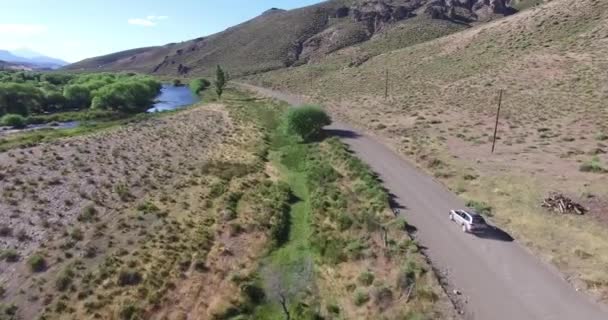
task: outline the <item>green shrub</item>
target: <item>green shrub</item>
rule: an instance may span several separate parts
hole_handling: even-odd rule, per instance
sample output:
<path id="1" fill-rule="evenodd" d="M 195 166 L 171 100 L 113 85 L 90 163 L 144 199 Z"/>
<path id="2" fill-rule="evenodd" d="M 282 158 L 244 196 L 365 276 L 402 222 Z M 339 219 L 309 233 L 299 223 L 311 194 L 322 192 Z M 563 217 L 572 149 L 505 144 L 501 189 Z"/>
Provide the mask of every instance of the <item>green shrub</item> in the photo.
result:
<path id="1" fill-rule="evenodd" d="M 119 312 L 119 318 L 122 320 L 134 320 L 139 318 L 139 314 L 141 313 L 141 309 L 134 304 L 130 302 L 126 302 L 121 308 Z"/>
<path id="2" fill-rule="evenodd" d="M 580 171 L 583 172 L 604 173 L 608 171 L 604 168 L 602 166 L 600 162 L 600 160 L 598 156 L 594 156 L 590 162 L 583 163 L 579 168 Z"/>
<path id="3" fill-rule="evenodd" d="M 193 80 L 189 83 L 189 87 L 193 93 L 197 94 L 197 95 L 208 88 L 211 84 L 207 79 L 202 78 Z"/>
<path id="4" fill-rule="evenodd" d="M 47 263 L 45 259 L 42 255 L 38 254 L 34 254 L 28 258 L 27 263 L 29 267 L 32 272 L 41 272 L 45 271 L 47 267 Z"/>
<path id="5" fill-rule="evenodd" d="M 596 136 L 596 139 L 600 141 L 604 141 L 608 140 L 608 134 L 604 133 L 601 133 Z"/>
<path id="6" fill-rule="evenodd" d="M 154 214 L 160 212 L 160 209 L 153 203 L 149 201 L 147 201 L 137 206 L 137 210 L 143 213 L 144 214 Z"/>
<path id="7" fill-rule="evenodd" d="M 93 222 L 95 219 L 97 214 L 97 210 L 94 205 L 89 205 L 84 208 L 82 212 L 77 218 L 78 221 L 83 222 Z"/>
<path id="8" fill-rule="evenodd" d="M 322 132 L 323 127 L 331 124 L 331 119 L 327 113 L 318 106 L 312 106 L 308 105 L 290 109 L 287 113 L 286 118 L 286 125 L 288 132 L 295 134 L 302 138 L 305 141 L 310 141 L 320 137 Z"/>
<path id="9" fill-rule="evenodd" d="M 16 114 L 6 114 L 0 119 L 0 123 L 5 126 L 10 126 L 14 128 L 24 128 L 26 125 L 26 120 L 22 115 Z"/>
<path id="10" fill-rule="evenodd" d="M 474 209 L 477 213 L 490 217 L 492 216 L 492 212 L 493 208 L 488 204 L 484 202 L 475 201 L 473 200 L 469 200 L 466 204 L 467 207 Z"/>
<path id="11" fill-rule="evenodd" d="M 264 289 L 254 283 L 247 283 L 241 286 L 241 290 L 248 299 L 250 301 L 255 305 L 257 305 L 263 303 L 265 299 L 265 296 Z"/>
<path id="12" fill-rule="evenodd" d="M 0 260 L 4 260 L 11 263 L 16 262 L 19 260 L 19 255 L 15 250 L 11 249 L 6 249 L 8 250 L 4 250 L 0 255 Z"/>
<path id="13" fill-rule="evenodd" d="M 340 231 L 344 231 L 350 229 L 353 224 L 353 220 L 349 214 L 341 212 L 338 216 L 337 223 L 338 221 L 338 227 Z"/>
<path id="14" fill-rule="evenodd" d="M 354 296 L 353 301 L 356 306 L 361 306 L 367 303 L 370 299 L 368 292 L 361 289 L 357 289 L 354 294 Z"/>
<path id="15" fill-rule="evenodd" d="M 73 281 L 74 273 L 71 268 L 67 268 L 60 273 L 55 282 L 55 288 L 60 291 L 64 291 L 68 289 L 71 285 Z"/>
<path id="16" fill-rule="evenodd" d="M 77 241 L 80 241 L 84 239 L 84 235 L 82 230 L 78 228 L 74 228 L 70 234 L 70 236 L 73 240 Z"/>
<path id="17" fill-rule="evenodd" d="M 338 305 L 334 304 L 329 304 L 328 303 L 327 308 L 328 313 L 335 315 L 339 315 L 340 313 L 340 307 Z"/>
<path id="18" fill-rule="evenodd" d="M 374 274 L 369 271 L 365 271 L 359 275 L 358 280 L 359 283 L 365 286 L 368 286 L 372 284 L 374 280 Z"/>
<path id="19" fill-rule="evenodd" d="M 408 261 L 400 270 L 397 276 L 397 286 L 402 290 L 407 290 L 415 283 L 418 276 L 425 271 L 414 261 Z"/>

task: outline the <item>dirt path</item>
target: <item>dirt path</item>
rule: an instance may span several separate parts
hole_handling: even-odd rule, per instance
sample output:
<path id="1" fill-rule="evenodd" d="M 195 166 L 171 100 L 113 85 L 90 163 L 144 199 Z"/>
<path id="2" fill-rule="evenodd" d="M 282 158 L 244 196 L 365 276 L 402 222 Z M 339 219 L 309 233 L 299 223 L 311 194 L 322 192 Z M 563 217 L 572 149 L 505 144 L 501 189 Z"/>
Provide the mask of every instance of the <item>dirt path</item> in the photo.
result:
<path id="1" fill-rule="evenodd" d="M 576 319 L 597 320 L 608 319 L 608 310 L 605 306 L 592 302 L 590 298 L 574 290 L 554 267 L 540 261 L 500 229 L 482 236 L 475 236 L 463 233 L 460 228 L 448 220 L 448 210 L 465 207 L 464 202 L 439 183 L 417 169 L 387 147 L 346 124 L 334 123 L 329 129 L 351 147 L 353 151 L 379 174 L 409 223 L 417 228 L 416 237 L 436 269 L 447 278 L 450 294 L 457 289 L 458 293 L 451 296 L 464 311 L 466 319 L 496 320 L 527 319 L 567 320 Z M 303 104 L 304 100 L 295 96 L 248 85 L 242 87 L 288 102 L 293 105 Z"/>

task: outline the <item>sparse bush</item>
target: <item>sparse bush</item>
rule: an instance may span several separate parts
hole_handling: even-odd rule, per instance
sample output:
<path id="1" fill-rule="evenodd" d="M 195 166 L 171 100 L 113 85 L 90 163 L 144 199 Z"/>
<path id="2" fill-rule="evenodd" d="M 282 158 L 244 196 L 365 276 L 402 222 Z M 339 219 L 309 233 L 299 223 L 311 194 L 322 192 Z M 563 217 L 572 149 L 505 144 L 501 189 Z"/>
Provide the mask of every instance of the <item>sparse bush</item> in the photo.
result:
<path id="1" fill-rule="evenodd" d="M 372 284 L 374 280 L 374 274 L 369 271 L 365 271 L 359 275 L 358 280 L 359 283 L 365 286 L 368 286 Z"/>
<path id="2" fill-rule="evenodd" d="M 121 286 L 131 286 L 139 284 L 142 280 L 142 276 L 141 275 L 138 271 L 132 270 L 122 270 L 119 272 L 117 284 Z"/>
<path id="3" fill-rule="evenodd" d="M 70 236 L 73 240 L 77 241 L 80 241 L 84 239 L 84 235 L 81 229 L 77 228 L 74 228 L 70 234 Z"/>
<path id="4" fill-rule="evenodd" d="M 9 320 L 18 319 L 14 317 L 18 314 L 17 313 L 18 307 L 13 304 L 6 305 L 2 304 L 0 304 L 0 319 L 5 319 Z"/>
<path id="5" fill-rule="evenodd" d="M 337 223 L 338 221 L 338 227 L 340 231 L 344 231 L 350 229 L 353 224 L 353 220 L 349 214 L 343 212 L 338 215 Z"/>
<path id="6" fill-rule="evenodd" d="M 594 156 L 590 162 L 584 163 L 579 167 L 580 172 L 584 172 L 603 173 L 608 172 L 605 168 L 603 168 L 600 162 L 600 160 L 598 156 Z"/>
<path id="7" fill-rule="evenodd" d="M 353 301 L 356 306 L 361 306 L 365 304 L 369 301 L 370 298 L 368 292 L 361 289 L 357 289 L 354 294 L 354 296 Z"/>
<path id="8" fill-rule="evenodd" d="M 394 299 L 394 297 L 393 293 L 391 289 L 385 286 L 380 286 L 382 287 L 376 288 L 373 290 L 374 304 L 378 306 L 383 310 L 389 307 L 392 303 Z"/>
<path id="9" fill-rule="evenodd" d="M 323 127 L 331 124 L 331 119 L 327 113 L 318 106 L 311 106 L 310 105 L 291 109 L 287 112 L 286 121 L 287 130 L 291 133 L 295 134 L 302 138 L 305 141 L 310 141 L 320 137 Z"/>
<path id="10" fill-rule="evenodd" d="M 88 205 L 83 209 L 82 213 L 78 216 L 77 220 L 81 222 L 92 222 L 96 219 L 97 210 L 94 205 Z"/>
<path id="11" fill-rule="evenodd" d="M 21 229 L 17 232 L 16 237 L 19 240 L 17 241 L 23 242 L 29 240 L 30 238 L 26 231 L 23 229 Z"/>
<path id="12" fill-rule="evenodd" d="M 145 201 L 147 202 L 141 203 L 142 204 L 138 205 L 137 210 L 143 213 L 144 214 L 154 214 L 160 212 L 160 209 L 153 203 L 149 201 Z"/>
<path id="13" fill-rule="evenodd" d="M 138 317 L 141 311 L 141 309 L 134 304 L 130 302 L 126 302 L 122 307 L 119 312 L 119 316 L 121 320 L 133 320 L 138 319 Z"/>
<path id="14" fill-rule="evenodd" d="M 490 217 L 493 215 L 492 212 L 493 208 L 488 204 L 484 202 L 475 201 L 473 200 L 469 200 L 466 204 L 467 207 L 474 209 L 477 213 Z"/>
<path id="15" fill-rule="evenodd" d="M 0 260 L 4 260 L 7 262 L 13 263 L 18 261 L 19 259 L 19 255 L 15 250 L 11 249 L 7 249 L 0 254 Z"/>
<path id="16" fill-rule="evenodd" d="M 335 315 L 339 315 L 340 313 L 340 307 L 338 305 L 334 304 L 329 304 L 328 303 L 327 308 L 328 313 Z"/>
<path id="17" fill-rule="evenodd" d="M 596 138 L 599 141 L 604 141 L 608 140 L 608 134 L 604 133 L 601 133 L 597 135 Z"/>
<path id="18" fill-rule="evenodd" d="M 47 263 L 45 259 L 42 255 L 38 254 L 34 254 L 28 258 L 27 263 L 29 267 L 32 272 L 41 272 L 45 271 L 47 267 Z"/>
<path id="19" fill-rule="evenodd" d="M 12 236 L 13 231 L 12 227 L 9 226 L 4 224 L 0 224 L 0 237 L 8 237 Z"/>
<path id="20" fill-rule="evenodd" d="M 410 290 L 411 286 L 415 284 L 417 278 L 424 270 L 414 261 L 408 261 L 400 270 L 397 276 L 397 286 L 402 290 Z"/>
<path id="21" fill-rule="evenodd" d="M 0 120 L 0 124 L 5 125 L 3 126 L 8 126 L 19 129 L 20 128 L 24 128 L 26 125 L 26 120 L 22 115 L 16 114 L 5 114 Z"/>
<path id="22" fill-rule="evenodd" d="M 73 281 L 74 273 L 71 268 L 68 267 L 60 273 L 55 282 L 55 288 L 60 291 L 64 291 L 68 289 L 71 285 Z"/>
<path id="23" fill-rule="evenodd" d="M 241 290 L 248 299 L 250 301 L 255 305 L 261 304 L 264 301 L 265 297 L 264 289 L 260 287 L 254 283 L 247 283 L 241 286 Z"/>
<path id="24" fill-rule="evenodd" d="M 133 197 L 129 190 L 129 187 L 125 184 L 121 184 L 123 183 L 119 184 L 114 187 L 114 191 L 116 192 L 119 197 L 121 201 L 126 202 L 130 200 Z"/>

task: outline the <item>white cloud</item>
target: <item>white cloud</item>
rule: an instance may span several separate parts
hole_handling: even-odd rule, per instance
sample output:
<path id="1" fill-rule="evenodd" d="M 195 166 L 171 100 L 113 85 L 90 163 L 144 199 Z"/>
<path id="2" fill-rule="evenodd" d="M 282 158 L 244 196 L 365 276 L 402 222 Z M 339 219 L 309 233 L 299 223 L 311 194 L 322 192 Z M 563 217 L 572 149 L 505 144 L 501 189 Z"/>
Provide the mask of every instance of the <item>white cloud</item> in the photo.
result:
<path id="1" fill-rule="evenodd" d="M 166 20 L 170 17 L 166 16 L 162 16 L 150 15 L 145 18 L 134 18 L 128 19 L 128 23 L 132 25 L 135 25 L 147 27 L 151 27 L 156 26 L 158 21 L 165 20 Z"/>
<path id="2" fill-rule="evenodd" d="M 0 35 L 19 36 L 33 36 L 42 34 L 47 33 L 48 29 L 45 25 L 35 24 L 0 24 Z"/>

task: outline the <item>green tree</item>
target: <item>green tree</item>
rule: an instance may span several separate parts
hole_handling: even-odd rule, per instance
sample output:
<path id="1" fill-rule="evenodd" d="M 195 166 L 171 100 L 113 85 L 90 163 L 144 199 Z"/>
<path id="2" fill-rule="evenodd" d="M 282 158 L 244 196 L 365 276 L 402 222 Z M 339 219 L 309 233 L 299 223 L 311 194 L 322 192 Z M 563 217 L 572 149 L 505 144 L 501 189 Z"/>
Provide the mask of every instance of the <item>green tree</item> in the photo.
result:
<path id="1" fill-rule="evenodd" d="M 0 124 L 4 125 L 5 126 L 10 126 L 14 128 L 24 128 L 26 124 L 26 121 L 24 117 L 18 114 L 7 114 L 0 118 Z"/>
<path id="2" fill-rule="evenodd" d="M 46 73 L 48 74 L 44 74 L 40 77 L 41 81 L 45 81 L 50 83 L 54 85 L 64 85 L 66 84 L 75 77 L 69 74 L 55 73 Z"/>
<path id="3" fill-rule="evenodd" d="M 216 79 L 215 83 L 216 91 L 219 99 L 222 95 L 226 84 L 226 78 L 225 73 L 219 64 L 217 67 L 216 74 Z"/>
<path id="4" fill-rule="evenodd" d="M 40 110 L 41 106 L 44 101 L 44 97 L 42 91 L 30 84 L 14 83 L 0 83 L 0 115 L 11 113 L 27 116 L 32 111 Z"/>
<path id="5" fill-rule="evenodd" d="M 64 109 L 66 104 L 66 100 L 62 93 L 58 91 L 45 91 L 44 94 L 45 94 L 44 101 L 42 108 L 43 111 L 48 112 L 60 111 Z"/>
<path id="6" fill-rule="evenodd" d="M 70 85 L 65 87 L 63 94 L 66 100 L 67 106 L 74 108 L 89 108 L 91 104 L 91 93 L 90 89 L 83 85 L 75 84 L 77 85 Z"/>
<path id="7" fill-rule="evenodd" d="M 95 92 L 92 104 L 92 107 L 96 109 L 105 109 L 114 110 L 127 113 L 132 113 L 143 112 L 147 110 L 152 106 L 153 102 L 161 87 L 161 83 L 149 78 L 133 78 L 114 83 L 103 87 Z"/>
<path id="8" fill-rule="evenodd" d="M 290 109 L 287 113 L 286 120 L 287 121 L 286 126 L 288 131 L 301 137 L 305 142 L 320 137 L 323 127 L 331 124 L 331 118 L 321 107 L 308 105 Z"/>

